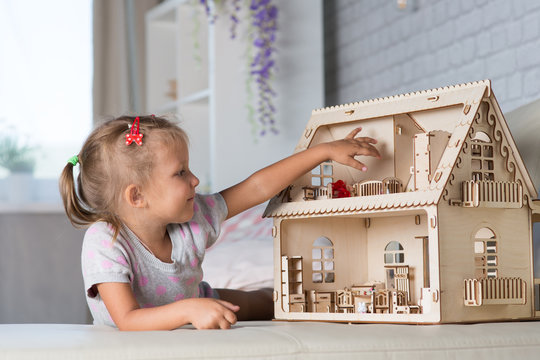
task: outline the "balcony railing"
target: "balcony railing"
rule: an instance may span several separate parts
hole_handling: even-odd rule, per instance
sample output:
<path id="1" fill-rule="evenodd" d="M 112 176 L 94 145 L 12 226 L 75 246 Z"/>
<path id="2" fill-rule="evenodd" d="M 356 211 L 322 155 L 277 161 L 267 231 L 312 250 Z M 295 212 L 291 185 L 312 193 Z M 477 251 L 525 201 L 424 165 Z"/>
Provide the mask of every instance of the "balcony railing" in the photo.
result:
<path id="1" fill-rule="evenodd" d="M 504 208 L 521 208 L 522 204 L 523 194 L 522 185 L 516 182 L 484 181 L 464 181 L 462 184 L 462 199 L 464 207 L 481 207 Z"/>
<path id="2" fill-rule="evenodd" d="M 522 305 L 526 303 L 526 282 L 520 278 L 484 278 L 480 279 L 464 279 L 464 305 L 469 306 L 494 305 L 508 304 L 515 305 Z"/>

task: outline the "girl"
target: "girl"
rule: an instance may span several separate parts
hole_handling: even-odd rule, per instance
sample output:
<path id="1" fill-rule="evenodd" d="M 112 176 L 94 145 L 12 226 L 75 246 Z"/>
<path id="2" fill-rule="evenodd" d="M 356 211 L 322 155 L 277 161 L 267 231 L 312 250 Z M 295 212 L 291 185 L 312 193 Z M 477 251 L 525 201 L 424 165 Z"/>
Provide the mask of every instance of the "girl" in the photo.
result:
<path id="1" fill-rule="evenodd" d="M 273 304 L 270 291 L 241 292 L 237 290 L 213 289 L 202 280 L 201 264 L 206 250 L 217 238 L 223 221 L 253 206 L 268 200 L 300 176 L 325 160 L 333 160 L 363 171 L 368 169 L 354 157 L 360 155 L 381 157 L 374 146 L 376 140 L 365 137 L 354 138 L 361 129 L 354 130 L 344 139 L 321 144 L 293 155 L 255 173 L 242 182 L 218 193 L 210 195 L 196 195 L 197 178 L 189 169 L 188 139 L 184 131 L 168 120 L 153 116 L 129 117 L 125 116 L 107 122 L 96 128 L 85 142 L 78 156 L 71 158 L 61 174 L 60 189 L 66 213 L 73 225 L 90 225 L 84 237 L 81 260 L 87 301 L 96 324 L 106 324 L 124 330 L 172 329 L 191 323 L 198 329 L 227 329 L 238 320 L 267 319 L 272 317 Z M 73 175 L 73 166 L 80 165 L 76 185 Z"/>

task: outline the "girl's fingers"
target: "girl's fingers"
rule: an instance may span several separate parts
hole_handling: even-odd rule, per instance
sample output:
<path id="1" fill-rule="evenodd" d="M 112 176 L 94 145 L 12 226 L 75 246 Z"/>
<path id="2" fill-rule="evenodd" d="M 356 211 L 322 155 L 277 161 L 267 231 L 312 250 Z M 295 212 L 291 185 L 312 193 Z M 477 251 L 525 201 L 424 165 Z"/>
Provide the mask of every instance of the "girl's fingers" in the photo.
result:
<path id="1" fill-rule="evenodd" d="M 352 158 L 344 165 L 347 165 L 354 168 L 364 172 L 368 169 L 366 165 L 361 162 Z"/>
<path id="2" fill-rule="evenodd" d="M 223 300 L 217 300 L 218 302 L 226 308 L 230 310 L 235 312 L 239 310 L 241 308 L 237 305 L 235 305 L 227 301 Z"/>
<path id="3" fill-rule="evenodd" d="M 362 129 L 363 128 L 359 127 L 355 129 L 350 132 L 345 138 L 346 139 L 354 139 L 357 133 L 358 134 Z"/>
<path id="4" fill-rule="evenodd" d="M 381 156 L 379 152 L 374 146 L 370 144 L 365 143 L 361 145 L 363 149 L 367 150 L 369 152 L 366 154 L 362 154 L 365 155 L 370 155 L 379 158 L 381 158 Z"/>
<path id="5" fill-rule="evenodd" d="M 224 318 L 232 325 L 236 324 L 237 320 L 237 319 L 236 315 L 232 312 L 231 311 L 227 311 L 224 315 Z"/>
<path id="6" fill-rule="evenodd" d="M 230 329 L 231 325 L 231 323 L 225 319 L 221 319 L 223 320 L 219 321 L 218 328 L 223 330 Z"/>
<path id="7" fill-rule="evenodd" d="M 353 139 L 360 142 L 370 143 L 371 144 L 376 144 L 378 141 L 376 139 L 369 137 L 358 137 L 356 138 Z"/>

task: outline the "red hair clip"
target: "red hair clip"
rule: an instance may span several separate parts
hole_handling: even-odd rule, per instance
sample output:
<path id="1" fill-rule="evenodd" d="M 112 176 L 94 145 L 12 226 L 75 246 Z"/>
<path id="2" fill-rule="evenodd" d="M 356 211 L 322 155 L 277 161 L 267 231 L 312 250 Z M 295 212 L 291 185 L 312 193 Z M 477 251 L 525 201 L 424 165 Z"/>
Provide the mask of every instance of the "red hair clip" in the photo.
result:
<path id="1" fill-rule="evenodd" d="M 136 117 L 131 127 L 130 132 L 129 134 L 126 134 L 126 145 L 128 145 L 129 146 L 134 140 L 137 145 L 141 146 L 142 144 L 142 140 L 143 134 L 139 132 L 139 123 L 140 125 L 139 117 Z"/>

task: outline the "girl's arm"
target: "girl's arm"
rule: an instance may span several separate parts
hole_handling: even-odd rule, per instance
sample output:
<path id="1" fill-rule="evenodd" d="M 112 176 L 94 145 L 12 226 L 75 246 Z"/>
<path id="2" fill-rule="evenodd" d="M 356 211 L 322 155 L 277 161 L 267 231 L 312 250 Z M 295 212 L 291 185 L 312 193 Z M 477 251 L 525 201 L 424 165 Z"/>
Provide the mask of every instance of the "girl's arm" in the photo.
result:
<path id="1" fill-rule="evenodd" d="M 238 311 L 239 307 L 226 301 L 208 298 L 194 298 L 181 300 L 165 305 L 152 308 L 140 308 L 128 283 L 101 283 L 96 286 L 102 298 L 113 321 L 120 330 L 170 330 L 191 323 L 198 329 L 228 329 L 231 325 L 236 323 L 236 316 L 234 312 Z"/>
<path id="2" fill-rule="evenodd" d="M 291 156 L 258 171 L 245 180 L 221 192 L 229 210 L 227 218 L 229 218 L 251 207 L 268 200 L 289 185 L 300 176 L 310 171 L 317 165 L 325 161 L 332 160 L 352 167 L 362 171 L 367 171 L 367 167 L 354 157 L 361 155 L 380 158 L 380 154 L 372 144 L 378 143 L 375 139 L 368 137 L 355 137 L 362 129 L 357 128 L 347 135 L 344 139 L 320 144 Z"/>

